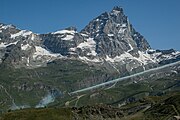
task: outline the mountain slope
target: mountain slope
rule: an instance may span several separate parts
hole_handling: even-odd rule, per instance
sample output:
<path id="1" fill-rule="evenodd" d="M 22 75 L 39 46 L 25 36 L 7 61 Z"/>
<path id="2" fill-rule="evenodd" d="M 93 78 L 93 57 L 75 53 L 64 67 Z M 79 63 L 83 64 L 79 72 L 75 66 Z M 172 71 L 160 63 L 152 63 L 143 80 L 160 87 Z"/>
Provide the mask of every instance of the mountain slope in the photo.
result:
<path id="1" fill-rule="evenodd" d="M 114 7 L 110 13 L 106 12 L 91 21 L 81 32 L 77 32 L 76 28 L 72 27 L 46 34 L 36 34 L 30 31 L 26 30 L 21 30 L 12 25 L 0 24 L 0 62 L 7 64 L 11 64 L 15 67 L 19 68 L 20 67 L 34 68 L 35 67 L 46 66 L 48 62 L 58 59 L 66 58 L 69 59 L 75 59 L 89 63 L 97 64 L 104 63 L 112 68 L 119 71 L 120 73 L 124 72 L 120 66 L 124 66 L 127 72 L 136 71 L 141 71 L 156 66 L 160 64 L 164 64 L 176 61 L 180 59 L 180 53 L 174 50 L 160 51 L 162 50 L 152 50 L 149 44 L 145 38 L 141 34 L 136 31 L 130 23 L 126 15 L 124 15 L 123 9 L 119 7 Z"/>

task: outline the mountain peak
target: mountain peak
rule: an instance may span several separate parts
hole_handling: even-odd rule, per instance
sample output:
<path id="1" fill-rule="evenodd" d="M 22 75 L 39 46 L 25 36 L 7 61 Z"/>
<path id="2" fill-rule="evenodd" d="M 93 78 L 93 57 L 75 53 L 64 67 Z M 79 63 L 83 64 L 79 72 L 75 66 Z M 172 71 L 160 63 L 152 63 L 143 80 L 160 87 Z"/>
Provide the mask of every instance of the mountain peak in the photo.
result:
<path id="1" fill-rule="evenodd" d="M 110 15 L 116 15 L 116 16 L 121 14 L 124 15 L 123 10 L 123 8 L 118 6 L 115 6 L 110 13 Z"/>
<path id="2" fill-rule="evenodd" d="M 15 28 L 17 27 L 11 24 L 8 24 L 0 23 L 0 29 Z"/>
<path id="3" fill-rule="evenodd" d="M 112 11 L 116 11 L 123 12 L 123 8 L 119 6 L 115 6 L 112 10 Z"/>
<path id="4" fill-rule="evenodd" d="M 129 24 L 128 17 L 123 13 L 123 9 L 121 7 L 117 6 L 116 6 L 111 10 L 113 11 L 103 13 L 99 16 L 92 20 L 81 32 L 86 34 L 95 39 L 98 45 L 96 46 L 97 53 L 102 54 L 106 54 L 113 57 L 118 55 L 123 54 L 124 51 L 129 52 L 133 50 L 137 50 L 138 49 L 144 51 L 150 48 L 150 46 L 143 36 L 137 32 L 135 30 L 130 23 Z"/>

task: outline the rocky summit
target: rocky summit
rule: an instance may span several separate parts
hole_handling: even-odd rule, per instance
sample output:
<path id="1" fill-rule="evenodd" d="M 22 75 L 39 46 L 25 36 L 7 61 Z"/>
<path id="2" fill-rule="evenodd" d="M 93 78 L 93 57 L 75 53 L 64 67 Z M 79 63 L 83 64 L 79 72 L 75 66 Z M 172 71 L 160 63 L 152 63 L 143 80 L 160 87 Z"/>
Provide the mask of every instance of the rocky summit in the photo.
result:
<path id="1" fill-rule="evenodd" d="M 75 27 L 68 27 L 62 30 L 44 34 L 38 34 L 28 30 L 22 30 L 13 25 L 8 25 L 0 22 L 0 93 L 0 111 L 3 112 L 8 109 L 15 109 L 27 107 L 43 107 L 53 102 L 59 105 L 70 105 L 73 101 L 68 100 L 70 99 L 69 93 L 79 89 L 88 87 L 115 79 L 115 78 L 122 77 L 145 71 L 149 69 L 176 62 L 180 60 L 180 52 L 173 49 L 167 50 L 158 50 L 152 49 L 145 37 L 135 30 L 135 29 L 121 7 L 114 7 L 112 11 L 103 13 L 89 22 L 89 24 L 79 32 Z M 180 68 L 177 66 L 170 66 L 169 70 L 164 68 L 164 72 L 158 71 L 139 77 L 133 78 L 136 80 L 145 80 L 149 75 L 151 79 L 159 79 L 165 76 L 172 75 L 176 77 Z M 103 98 L 102 103 L 115 102 L 117 95 L 112 94 L 109 98 L 108 93 L 93 93 L 88 100 L 92 103 L 93 100 L 101 104 L 99 98 Z M 149 91 L 145 94 L 157 94 L 150 91 L 155 88 L 146 83 L 142 83 L 139 87 L 144 91 L 140 92 Z M 165 90 L 161 85 L 173 85 L 178 81 L 175 80 L 170 82 L 162 83 L 162 81 L 157 82 L 159 86 Z M 128 82 L 129 87 L 122 86 L 118 86 L 117 89 L 123 88 L 124 90 L 128 89 L 127 92 L 131 87 Z M 78 100 L 82 97 L 88 94 L 83 94 L 74 99 Z M 121 101 L 121 102 L 125 101 L 129 97 L 125 96 Z M 81 106 L 88 104 L 82 101 Z M 157 84 L 153 81 L 147 81 L 150 83 Z M 148 90 L 144 90 L 144 88 L 148 88 Z M 137 83 L 136 81 L 132 83 Z"/>

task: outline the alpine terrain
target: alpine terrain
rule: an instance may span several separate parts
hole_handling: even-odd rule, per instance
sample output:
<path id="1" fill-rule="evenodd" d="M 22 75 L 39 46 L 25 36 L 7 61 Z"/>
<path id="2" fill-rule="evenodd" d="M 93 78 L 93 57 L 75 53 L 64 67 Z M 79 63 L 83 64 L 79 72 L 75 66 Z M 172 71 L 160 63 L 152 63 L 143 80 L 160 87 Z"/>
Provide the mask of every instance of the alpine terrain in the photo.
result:
<path id="1" fill-rule="evenodd" d="M 145 37 L 135 30 L 135 29 L 121 7 L 115 7 L 109 12 L 105 12 L 92 20 L 79 33 L 75 27 L 68 27 L 62 30 L 44 34 L 38 34 L 28 30 L 22 30 L 13 25 L 8 25 L 0 22 L 0 113 L 2 116 L 0 119 L 14 119 L 14 117 L 28 119 L 38 119 L 36 113 L 40 114 L 39 119 L 93 119 L 97 120 L 106 119 L 143 119 L 141 118 L 153 119 L 157 118 L 162 119 L 175 119 L 180 116 L 180 105 L 179 101 L 180 95 L 180 52 L 173 49 L 165 50 L 158 50 L 152 49 Z M 23 110 L 16 110 L 18 109 L 25 109 Z M 46 116 L 42 114 L 47 113 Z"/>

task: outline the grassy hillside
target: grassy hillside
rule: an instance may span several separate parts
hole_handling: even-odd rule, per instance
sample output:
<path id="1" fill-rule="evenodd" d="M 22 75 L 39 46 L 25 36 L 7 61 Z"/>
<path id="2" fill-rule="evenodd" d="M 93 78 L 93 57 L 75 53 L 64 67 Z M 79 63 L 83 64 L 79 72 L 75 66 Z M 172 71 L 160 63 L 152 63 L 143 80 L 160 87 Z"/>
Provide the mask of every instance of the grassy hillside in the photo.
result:
<path id="1" fill-rule="evenodd" d="M 23 68 L 19 69 L 15 69 L 10 67 L 5 67 L 4 69 L 1 65 L 0 76 L 0 111 L 9 109 L 13 104 L 13 100 L 18 106 L 24 105 L 33 107 L 38 104 L 40 100 L 50 92 L 54 90 L 58 91 L 61 95 L 79 88 L 92 85 L 99 81 L 100 82 L 103 80 L 111 79 L 110 74 L 106 73 L 104 69 L 102 67 L 101 69 L 92 65 L 90 66 L 86 64 L 79 61 L 73 60 L 58 60 L 51 63 L 49 63 L 46 67 L 42 67 L 33 69 L 27 69 Z"/>
<path id="2" fill-rule="evenodd" d="M 28 120 L 77 120 L 75 119 L 81 120 L 85 120 L 83 119 L 90 120 L 167 120 L 171 119 L 176 116 L 179 116 L 180 110 L 180 93 L 178 92 L 179 93 L 168 94 L 164 96 L 154 96 L 146 97 L 139 101 L 129 103 L 123 106 L 119 107 L 115 107 L 103 104 L 98 104 L 90 106 L 85 106 L 77 108 L 73 107 L 74 108 L 54 108 L 34 109 L 28 109 L 13 111 L 9 111 L 9 112 L 2 115 L 1 114 L 0 120 L 13 120 L 17 119 Z"/>

